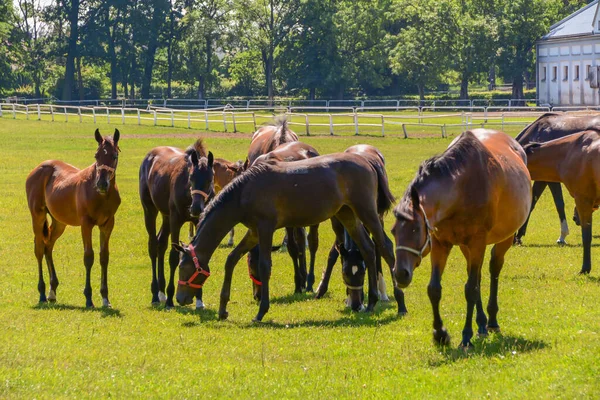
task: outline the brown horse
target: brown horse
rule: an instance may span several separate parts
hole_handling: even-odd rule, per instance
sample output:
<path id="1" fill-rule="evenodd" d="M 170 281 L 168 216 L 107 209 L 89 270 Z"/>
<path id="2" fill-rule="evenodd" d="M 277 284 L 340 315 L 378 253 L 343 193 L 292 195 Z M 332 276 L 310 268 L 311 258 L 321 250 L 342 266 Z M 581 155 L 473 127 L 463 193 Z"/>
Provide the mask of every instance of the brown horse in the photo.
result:
<path id="1" fill-rule="evenodd" d="M 523 146 L 533 142 L 545 142 L 590 129 L 600 129 L 600 115 L 596 114 L 592 115 L 576 115 L 552 113 L 546 113 L 524 129 L 515 139 Z M 569 233 L 564 207 L 564 201 L 561 186 L 559 182 L 545 182 L 536 180 L 533 185 L 533 194 L 530 214 L 522 227 L 520 228 L 515 236 L 515 243 L 522 244 L 522 237 L 525 235 L 530 216 L 534 208 L 537 201 L 547 186 L 550 188 L 559 217 L 561 226 L 561 233 L 557 243 L 566 245 L 565 238 Z M 578 223 L 576 212 L 573 219 Z"/>
<path id="2" fill-rule="evenodd" d="M 236 177 L 242 174 L 244 170 L 244 164 L 241 160 L 234 163 L 220 158 L 215 158 L 213 165 L 215 194 L 217 194 Z M 231 229 L 229 239 L 228 246 L 232 247 L 234 244 L 234 228 Z"/>
<path id="3" fill-rule="evenodd" d="M 524 147 L 527 155 L 527 166 L 530 172 L 532 179 L 550 182 L 560 182 L 564 183 L 570 194 L 574 197 L 581 224 L 583 247 L 583 262 L 580 274 L 588 274 L 591 270 L 592 213 L 600 203 L 600 131 L 594 130 L 588 130 L 544 143 L 532 143 Z"/>
<path id="4" fill-rule="evenodd" d="M 28 204 L 31 213 L 34 236 L 34 249 L 38 264 L 39 275 L 38 290 L 40 294 L 39 302 L 56 301 L 56 292 L 59 282 L 57 277 L 52 254 L 55 242 L 63 233 L 67 225 L 81 227 L 84 250 L 84 263 L 86 270 L 86 282 L 84 292 L 86 299 L 86 307 L 94 307 L 90 279 L 91 270 L 94 260 L 94 254 L 92 246 L 92 228 L 98 225 L 100 232 L 101 294 L 104 307 L 111 307 L 108 297 L 107 270 L 109 258 L 109 241 L 114 225 L 114 216 L 121 202 L 116 182 L 116 172 L 119 149 L 118 145 L 120 134 L 116 128 L 113 137 L 102 137 L 97 129 L 94 136 L 99 145 L 95 155 L 96 161 L 92 165 L 82 170 L 61 161 L 46 161 L 37 166 L 28 176 L 26 182 L 26 189 Z M 41 259 L 45 256 L 50 278 L 50 292 L 46 299 Z M 47 215 L 52 219 L 48 226 Z"/>
<path id="5" fill-rule="evenodd" d="M 174 281 L 175 270 L 179 260 L 177 250 L 171 249 L 169 256 L 170 276 L 166 297 L 165 293 L 164 256 L 168 247 L 170 234 L 172 243 L 179 243 L 180 228 L 186 222 L 196 223 L 208 200 L 213 194 L 213 156 L 211 152 L 207 152 L 202 140 L 198 139 L 194 144 L 184 151 L 173 147 L 156 147 L 147 154 L 142 162 L 139 172 L 139 193 L 144 212 L 145 224 L 148 235 L 148 250 L 152 265 L 152 279 L 151 288 L 153 305 L 166 301 L 166 308 L 174 307 L 173 298 L 175 290 Z M 156 229 L 156 219 L 159 212 L 162 216 L 162 225 L 157 236 Z M 204 308 L 200 289 L 197 293 L 196 308 Z"/>
<path id="6" fill-rule="evenodd" d="M 332 227 L 336 235 L 336 239 L 330 251 L 326 268 L 323 274 L 322 279 L 317 289 L 316 298 L 321 298 L 327 291 L 333 268 L 340 254 L 342 255 L 342 275 L 347 288 L 362 288 L 366 269 L 362 256 L 356 244 L 345 231 L 339 222 L 332 220 Z M 387 182 L 387 174 L 385 170 L 385 159 L 379 150 L 373 146 L 369 145 L 356 145 L 348 148 L 345 152 L 359 155 L 367 159 L 370 163 L 378 168 Z M 376 257 L 378 276 L 378 287 L 380 299 L 386 301 L 388 300 L 385 283 L 382 272 L 381 257 L 376 247 Z M 398 303 L 398 313 L 403 316 L 407 311 L 404 301 L 404 294 L 399 288 L 395 287 L 395 297 Z M 348 289 L 349 298 L 348 302 L 351 308 L 356 309 L 357 303 L 361 305 L 359 293 L 363 290 L 354 290 Z M 385 210 L 380 215 L 381 226 L 383 226 L 383 218 Z M 389 246 L 393 246 L 386 234 L 385 239 Z"/>
<path id="7" fill-rule="evenodd" d="M 298 141 L 298 135 L 289 129 L 287 120 L 284 116 L 280 116 L 270 123 L 260 128 L 253 134 L 248 152 L 248 159 L 247 161 L 249 166 L 253 165 L 256 159 L 261 156 L 274 150 L 282 144 L 292 142 Z"/>
<path id="8" fill-rule="evenodd" d="M 276 229 L 289 226 L 312 226 L 335 216 L 344 226 L 352 238 L 358 245 L 367 265 L 369 278 L 369 304 L 366 310 L 373 310 L 377 300 L 375 254 L 372 242 L 360 225 L 359 220 L 371 233 L 389 266 L 394 264 L 393 250 L 385 245 L 384 235 L 378 214 L 384 208 L 390 208 L 392 196 L 386 182 L 376 169 L 364 157 L 347 153 L 338 153 L 290 163 L 285 163 L 273 161 L 254 165 L 224 189 L 209 205 L 202 215 L 196 236 L 188 247 L 177 246 L 181 253 L 177 299 L 180 304 L 190 304 L 195 288 L 203 286 L 210 272 L 208 263 L 223 237 L 237 223 L 243 223 L 249 230 L 227 259 L 219 313 L 221 319 L 228 318 L 226 307 L 230 297 L 231 281 L 234 267 L 242 256 L 258 243 L 260 247 L 259 278 L 262 284 L 259 311 L 254 320 L 261 321 L 269 308 L 269 285 L 271 266 L 271 251 L 273 235 Z"/>
<path id="9" fill-rule="evenodd" d="M 295 293 L 300 293 L 305 289 L 312 293 L 315 279 L 314 272 L 314 267 L 318 245 L 318 225 L 315 226 L 311 226 L 307 237 L 305 230 L 301 227 L 286 227 L 286 234 L 288 238 L 287 250 L 294 265 L 295 289 Z M 315 148 L 309 145 L 298 141 L 286 143 L 279 146 L 274 150 L 257 158 L 254 163 L 273 161 L 292 162 L 312 158 L 320 155 Z M 259 251 L 258 245 L 248 253 L 248 260 L 249 274 L 253 283 L 253 293 L 255 299 L 260 300 L 260 281 L 256 278 L 258 269 Z M 310 266 L 307 274 L 306 262 L 305 243 L 307 239 L 310 253 Z"/>
<path id="10" fill-rule="evenodd" d="M 531 201 L 531 188 L 525 153 L 517 142 L 504 133 L 492 130 L 479 129 L 465 132 L 455 139 L 443 154 L 432 158 L 423 163 L 400 203 L 395 209 L 396 222 L 392 230 L 396 241 L 396 262 L 394 273 L 398 285 L 405 287 L 410 284 L 414 270 L 430 251 L 432 269 L 428 292 L 433 310 L 434 341 L 444 344 L 449 343 L 449 336 L 443 325 L 439 310 L 442 291 L 441 278 L 452 246 L 459 246 L 467 261 L 468 280 L 465 286 L 465 295 L 467 302 L 467 314 L 461 342 L 462 347 L 471 346 L 473 309 L 477 308 L 478 335 L 486 335 L 489 330 L 499 331 L 497 319 L 498 306 L 497 302 L 498 280 L 504 261 L 505 254 L 511 247 L 514 233 L 526 219 Z M 488 305 L 489 323 L 483 310 L 480 293 L 481 269 L 487 244 L 494 244 L 490 262 L 491 285 Z"/>

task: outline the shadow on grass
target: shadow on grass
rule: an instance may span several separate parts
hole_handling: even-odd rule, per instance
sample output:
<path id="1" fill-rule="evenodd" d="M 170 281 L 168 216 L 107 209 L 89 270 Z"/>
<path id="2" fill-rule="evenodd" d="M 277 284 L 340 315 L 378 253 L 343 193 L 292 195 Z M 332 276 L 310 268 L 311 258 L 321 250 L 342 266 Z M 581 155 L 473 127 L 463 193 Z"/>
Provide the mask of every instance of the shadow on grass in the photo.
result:
<path id="1" fill-rule="evenodd" d="M 532 244 L 524 244 L 514 247 L 531 248 L 564 248 L 562 247 L 571 248 L 581 248 L 583 244 L 579 243 L 570 243 L 562 245 L 559 245 L 555 243 L 540 244 L 534 243 Z M 600 247 L 600 244 L 591 243 L 591 247 Z"/>
<path id="2" fill-rule="evenodd" d="M 527 353 L 544 349 L 550 346 L 548 343 L 538 340 L 528 340 L 524 338 L 508 335 L 506 336 L 499 333 L 491 335 L 487 338 L 473 340 L 473 348 L 467 351 L 463 349 L 452 347 L 452 345 L 440 347 L 442 358 L 437 360 L 431 361 L 430 365 L 434 367 L 446 365 L 458 361 L 476 356 L 489 357 L 498 357 L 502 358 L 515 356 L 521 353 Z M 459 337 L 453 341 L 458 343 L 461 337 Z"/>
<path id="3" fill-rule="evenodd" d="M 586 280 L 587 280 L 592 283 L 600 284 L 600 277 L 596 276 L 594 276 L 586 275 Z"/>
<path id="4" fill-rule="evenodd" d="M 113 317 L 122 318 L 120 310 L 113 308 L 101 307 L 97 307 L 89 308 L 81 306 L 75 306 L 66 304 L 54 303 L 49 302 L 47 303 L 39 303 L 31 308 L 38 310 L 63 310 L 68 311 L 91 312 L 97 312 L 102 314 L 102 317 Z"/>
<path id="5" fill-rule="evenodd" d="M 269 300 L 271 304 L 290 304 L 298 302 L 306 301 L 315 300 L 315 294 L 311 292 L 305 292 L 301 293 L 293 293 L 288 295 L 273 297 Z"/>

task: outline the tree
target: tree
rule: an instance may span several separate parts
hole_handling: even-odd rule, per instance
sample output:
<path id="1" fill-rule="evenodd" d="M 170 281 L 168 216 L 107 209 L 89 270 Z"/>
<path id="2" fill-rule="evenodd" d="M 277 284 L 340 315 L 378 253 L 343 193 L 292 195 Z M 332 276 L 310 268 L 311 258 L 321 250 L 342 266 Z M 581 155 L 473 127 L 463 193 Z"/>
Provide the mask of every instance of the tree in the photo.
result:
<path id="1" fill-rule="evenodd" d="M 160 43 L 160 36 L 165 24 L 168 11 L 170 8 L 170 2 L 167 0 L 152 0 L 142 2 L 140 8 L 145 18 L 145 23 L 141 26 L 145 28 L 142 34 L 143 39 L 147 46 L 144 56 L 144 68 L 142 77 L 141 94 L 142 98 L 149 98 L 156 53 Z"/>
<path id="2" fill-rule="evenodd" d="M 15 21 L 15 15 L 13 9 L 13 5 L 11 0 L 0 0 L 0 51 L 4 56 L 0 58 L 0 93 L 3 93 L 5 88 L 9 87 L 13 80 L 14 76 L 11 65 L 15 62 L 17 55 L 20 51 L 13 43 L 15 33 L 13 28 Z"/>
<path id="3" fill-rule="evenodd" d="M 62 94 L 62 100 L 71 100 L 73 91 L 75 87 L 75 57 L 77 57 L 77 44 L 79 37 L 79 29 L 78 25 L 80 0 L 64 0 L 63 5 L 67 10 L 69 29 L 68 45 L 67 50 L 65 71 Z"/>

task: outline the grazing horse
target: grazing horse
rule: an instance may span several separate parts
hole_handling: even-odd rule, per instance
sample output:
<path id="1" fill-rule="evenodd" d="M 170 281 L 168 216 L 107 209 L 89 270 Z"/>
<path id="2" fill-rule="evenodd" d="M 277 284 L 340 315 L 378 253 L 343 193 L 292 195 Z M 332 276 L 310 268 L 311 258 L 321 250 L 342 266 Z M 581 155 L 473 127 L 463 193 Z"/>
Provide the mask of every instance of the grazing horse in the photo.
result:
<path id="1" fill-rule="evenodd" d="M 317 289 L 316 298 L 321 298 L 327 292 L 329 282 L 333 268 L 340 254 L 342 255 L 342 275 L 347 286 L 362 287 L 364 283 L 365 267 L 363 259 L 357 246 L 343 229 L 339 223 L 332 219 L 332 227 L 336 235 L 336 240 L 330 251 L 326 268 L 321 281 Z M 370 161 L 372 165 L 377 166 L 387 181 L 387 174 L 385 170 L 385 159 L 379 150 L 373 146 L 369 145 L 356 145 L 349 148 L 344 152 L 360 155 Z M 386 287 L 382 272 L 381 261 L 381 256 L 376 248 L 377 256 L 378 286 L 380 299 L 387 301 Z M 403 292 L 399 289 L 395 287 L 395 297 L 398 302 L 398 313 L 401 315 L 406 314 L 407 310 L 405 305 Z M 347 290 L 350 296 L 349 303 L 353 309 L 358 299 L 358 292 Z M 385 238 L 391 248 L 393 245 L 386 235 Z M 380 219 L 382 226 L 384 213 L 380 213 Z"/>
<path id="2" fill-rule="evenodd" d="M 498 331 L 497 312 L 498 278 L 504 262 L 505 253 L 510 249 L 515 231 L 520 227 L 527 217 L 531 200 L 530 176 L 526 166 L 526 156 L 521 146 L 512 138 L 501 132 L 483 129 L 465 132 L 456 138 L 445 152 L 422 163 L 416 176 L 409 186 L 402 200 L 394 210 L 396 221 L 392 231 L 396 241 L 396 262 L 394 273 L 398 285 L 405 287 L 410 284 L 414 270 L 430 251 L 432 269 L 428 292 L 433 310 L 434 341 L 441 344 L 448 344 L 450 339 L 440 316 L 439 307 L 442 292 L 441 279 L 452 246 L 458 245 L 467 261 L 468 280 L 465 286 L 465 295 L 467 303 L 467 314 L 460 347 L 471 347 L 473 309 L 477 308 L 478 335 L 486 335 L 488 330 Z M 493 244 L 490 263 L 490 297 L 487 307 L 489 323 L 483 309 L 480 294 L 481 269 L 487 244 Z"/>
<path id="3" fill-rule="evenodd" d="M 116 128 L 113 137 L 102 137 L 97 129 L 94 136 L 99 145 L 95 155 L 96 162 L 82 170 L 61 161 L 46 161 L 37 166 L 28 176 L 26 182 L 26 190 L 29 209 L 31 213 L 34 236 L 34 249 L 38 264 L 39 275 L 38 290 L 40 294 L 39 302 L 56 301 L 56 291 L 59 283 L 52 255 L 55 242 L 63 233 L 67 225 L 74 226 L 81 226 L 82 237 L 84 246 L 84 263 L 86 270 L 86 282 L 84 292 L 86 299 L 86 307 L 94 307 L 90 279 L 91 270 L 94 260 L 94 254 L 92 246 L 92 228 L 98 225 L 100 232 L 101 295 L 104 307 L 111 307 L 108 296 L 107 272 L 109 257 L 109 241 L 114 225 L 114 216 L 121 202 L 116 182 L 116 172 L 119 149 L 118 145 L 120 134 Z M 50 278 L 50 292 L 46 299 L 41 259 L 45 256 Z M 47 215 L 52 219 L 48 225 Z"/>
<path id="4" fill-rule="evenodd" d="M 216 158 L 213 163 L 214 181 L 214 186 L 215 194 L 217 194 L 236 177 L 242 174 L 244 170 L 244 164 L 241 160 L 234 163 L 220 158 Z M 234 228 L 231 229 L 229 239 L 228 246 L 233 247 L 234 243 Z M 191 234 L 190 238 L 194 236 Z"/>
<path id="5" fill-rule="evenodd" d="M 315 279 L 314 270 L 315 259 L 318 248 L 318 224 L 311 227 L 307 238 L 304 228 L 300 227 L 286 227 L 286 236 L 292 240 L 288 240 L 287 249 L 294 265 L 295 289 L 295 293 L 301 293 L 305 289 L 312 293 Z M 320 155 L 311 145 L 296 141 L 283 144 L 279 146 L 274 150 L 257 158 L 254 163 L 273 161 L 292 162 L 312 158 Z M 260 300 L 260 280 L 256 279 L 258 269 L 259 251 L 258 245 L 248 253 L 248 260 L 249 274 L 253 283 L 253 293 L 255 299 Z M 306 238 L 308 241 L 308 245 L 310 253 L 310 266 L 307 275 L 305 245 Z"/>
<path id="6" fill-rule="evenodd" d="M 166 301 L 166 308 L 174 307 L 173 298 L 175 290 L 174 281 L 175 270 L 179 261 L 178 251 L 172 248 L 169 255 L 170 276 L 166 297 L 165 295 L 164 256 L 168 247 L 170 234 L 172 243 L 179 243 L 180 228 L 186 222 L 196 223 L 208 200 L 213 194 L 213 156 L 211 152 L 207 153 L 203 141 L 199 139 L 185 151 L 172 147 L 156 147 L 147 154 L 142 162 L 139 172 L 139 193 L 144 212 L 145 224 L 148 235 L 148 250 L 152 265 L 152 279 L 151 288 L 153 305 Z M 156 229 L 156 219 L 159 212 L 162 216 L 162 225 L 157 236 Z M 204 308 L 200 289 L 197 293 L 196 308 Z"/>
<path id="7" fill-rule="evenodd" d="M 583 262 L 580 274 L 588 274 L 591 270 L 592 213 L 600 203 L 600 130 L 589 130 L 543 143 L 531 143 L 525 146 L 525 151 L 527 155 L 527 166 L 530 172 L 532 179 L 550 182 L 562 182 L 574 198 L 581 225 L 583 248 Z"/>
<path id="8" fill-rule="evenodd" d="M 248 159 L 247 161 L 249 166 L 253 165 L 257 158 L 274 150 L 282 144 L 292 142 L 298 141 L 298 135 L 289 129 L 287 120 L 284 116 L 280 116 L 271 123 L 264 126 L 259 129 L 253 134 L 248 152 Z"/>
<path id="9" fill-rule="evenodd" d="M 552 113 L 546 113 L 524 129 L 515 139 L 523 146 L 533 142 L 545 142 L 590 129 L 600 128 L 600 115 L 596 114 L 592 115 L 575 115 Z M 522 244 L 522 237 L 525 235 L 530 216 L 534 208 L 536 203 L 546 187 L 550 188 L 560 220 L 561 228 L 561 234 L 557 242 L 559 244 L 566 244 L 565 238 L 569 233 L 564 207 L 564 201 L 561 186 L 559 182 L 546 182 L 536 180 L 533 185 L 533 195 L 530 214 L 525 222 L 515 236 L 515 244 Z M 574 212 L 574 219 L 578 224 L 577 215 Z"/>
<path id="10" fill-rule="evenodd" d="M 210 274 L 209 261 L 224 236 L 236 224 L 242 222 L 249 230 L 227 259 L 218 318 L 225 319 L 229 316 L 226 307 L 230 298 L 231 282 L 234 267 L 242 256 L 256 245 L 260 245 L 259 276 L 261 283 L 261 298 L 256 321 L 261 321 L 269 308 L 269 285 L 271 266 L 271 251 L 273 235 L 276 229 L 289 226 L 312 226 L 335 216 L 341 222 L 358 246 L 367 265 L 369 280 L 369 303 L 367 310 L 373 310 L 377 301 L 375 255 L 373 244 L 358 222 L 362 222 L 372 235 L 388 265 L 394 265 L 393 249 L 387 247 L 378 213 L 391 206 L 393 197 L 386 182 L 377 169 L 364 158 L 356 154 L 338 153 L 290 163 L 273 161 L 254 165 L 224 189 L 209 205 L 202 215 L 196 236 L 188 247 L 177 246 L 181 253 L 177 299 L 180 304 L 188 304 L 192 301 L 193 289 L 203 285 Z"/>

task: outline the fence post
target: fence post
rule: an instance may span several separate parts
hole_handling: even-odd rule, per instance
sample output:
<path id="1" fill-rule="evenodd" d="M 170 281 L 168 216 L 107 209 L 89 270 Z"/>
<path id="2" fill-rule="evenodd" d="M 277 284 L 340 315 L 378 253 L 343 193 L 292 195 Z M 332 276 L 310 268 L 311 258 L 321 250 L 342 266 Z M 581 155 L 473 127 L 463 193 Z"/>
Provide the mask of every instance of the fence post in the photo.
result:
<path id="1" fill-rule="evenodd" d="M 501 130 L 504 131 L 504 112 L 502 112 L 501 117 Z"/>
<path id="2" fill-rule="evenodd" d="M 408 138 L 407 129 L 406 131 L 406 126 L 403 122 L 402 127 L 404 135 L 404 138 L 406 139 Z"/>
<path id="3" fill-rule="evenodd" d="M 329 114 L 329 119 L 330 131 L 330 135 L 332 135 L 333 137 L 334 133 L 333 122 L 333 118 L 331 114 Z"/>
<path id="4" fill-rule="evenodd" d="M 224 111 L 223 112 L 223 120 L 224 128 L 224 132 L 227 132 L 227 126 L 226 115 Z"/>
<path id="5" fill-rule="evenodd" d="M 253 121 L 254 127 L 254 131 L 258 130 L 256 128 L 256 116 L 254 112 L 252 112 Z"/>
<path id="6" fill-rule="evenodd" d="M 53 105 L 50 105 L 50 109 L 51 117 L 52 122 L 54 122 L 54 114 Z"/>
<path id="7" fill-rule="evenodd" d="M 250 100 L 247 100 L 246 103 L 246 111 L 249 111 L 250 105 Z"/>
<path id="8" fill-rule="evenodd" d="M 4 116 L 3 115 L 2 105 L 0 102 L 0 118 Z"/>
<path id="9" fill-rule="evenodd" d="M 173 128 L 174 126 L 174 112 L 175 111 L 171 110 L 171 122 Z M 166 100 L 165 101 L 166 103 Z"/>
<path id="10" fill-rule="evenodd" d="M 38 120 L 41 120 L 41 114 L 40 105 L 38 102 L 37 107 Z M 0 117 L 1 115 L 1 110 L 0 112 Z"/>
<path id="11" fill-rule="evenodd" d="M 188 110 L 188 119 L 187 117 L 188 123 L 188 129 L 191 129 L 191 114 Z"/>
<path id="12" fill-rule="evenodd" d="M 16 119 L 16 108 L 14 102 L 12 105 L 12 109 L 13 119 Z"/>
<path id="13" fill-rule="evenodd" d="M 235 117 L 235 113 L 234 112 L 230 113 L 232 114 L 233 125 L 234 133 L 237 133 L 237 129 Z"/>
<path id="14" fill-rule="evenodd" d="M 154 126 L 157 126 L 157 111 L 155 110 L 153 111 L 154 115 Z"/>
<path id="15" fill-rule="evenodd" d="M 140 110 L 138 107 L 137 112 L 138 125 L 141 125 L 141 119 Z"/>
<path id="16" fill-rule="evenodd" d="M 446 124 L 442 125 L 441 129 L 442 131 L 442 138 L 445 138 L 446 136 Z"/>
<path id="17" fill-rule="evenodd" d="M 109 107 L 106 108 L 107 116 L 107 124 L 110 124 L 110 112 Z"/>
<path id="18" fill-rule="evenodd" d="M 29 112 L 28 114 L 29 106 L 27 105 L 25 105 L 26 115 L 26 120 L 29 120 Z"/>
<path id="19" fill-rule="evenodd" d="M 125 109 L 123 108 L 121 108 L 121 114 L 122 120 L 122 124 L 125 125 Z"/>
<path id="20" fill-rule="evenodd" d="M 355 135 L 357 135 L 359 134 L 358 123 L 358 117 L 355 108 L 354 113 L 354 119 L 355 131 Z"/>
<path id="21" fill-rule="evenodd" d="M 484 123 L 487 123 L 488 111 L 488 107 L 484 107 Z"/>
<path id="22" fill-rule="evenodd" d="M 78 107 L 77 109 L 80 123 L 82 123 L 82 120 L 81 107 Z"/>
<path id="23" fill-rule="evenodd" d="M 308 114 L 305 114 L 305 118 L 306 132 L 307 136 L 310 136 L 309 125 L 309 119 Z"/>
<path id="24" fill-rule="evenodd" d="M 381 119 L 382 131 L 382 137 L 385 137 L 385 133 L 384 120 L 384 115 L 381 115 Z"/>
<path id="25" fill-rule="evenodd" d="M 63 107 L 65 118 L 65 122 L 68 122 L 68 115 L 66 106 L 64 107 Z"/>
<path id="26" fill-rule="evenodd" d="M 208 130 L 209 130 L 209 125 L 208 112 L 205 111 L 204 113 L 205 115 L 205 129 Z"/>
<path id="27" fill-rule="evenodd" d="M 163 107 L 166 108 L 167 106 L 167 100 L 165 99 L 163 99 Z"/>
<path id="28" fill-rule="evenodd" d="M 396 100 L 396 113 L 398 111 L 400 102 L 399 100 Z"/>

